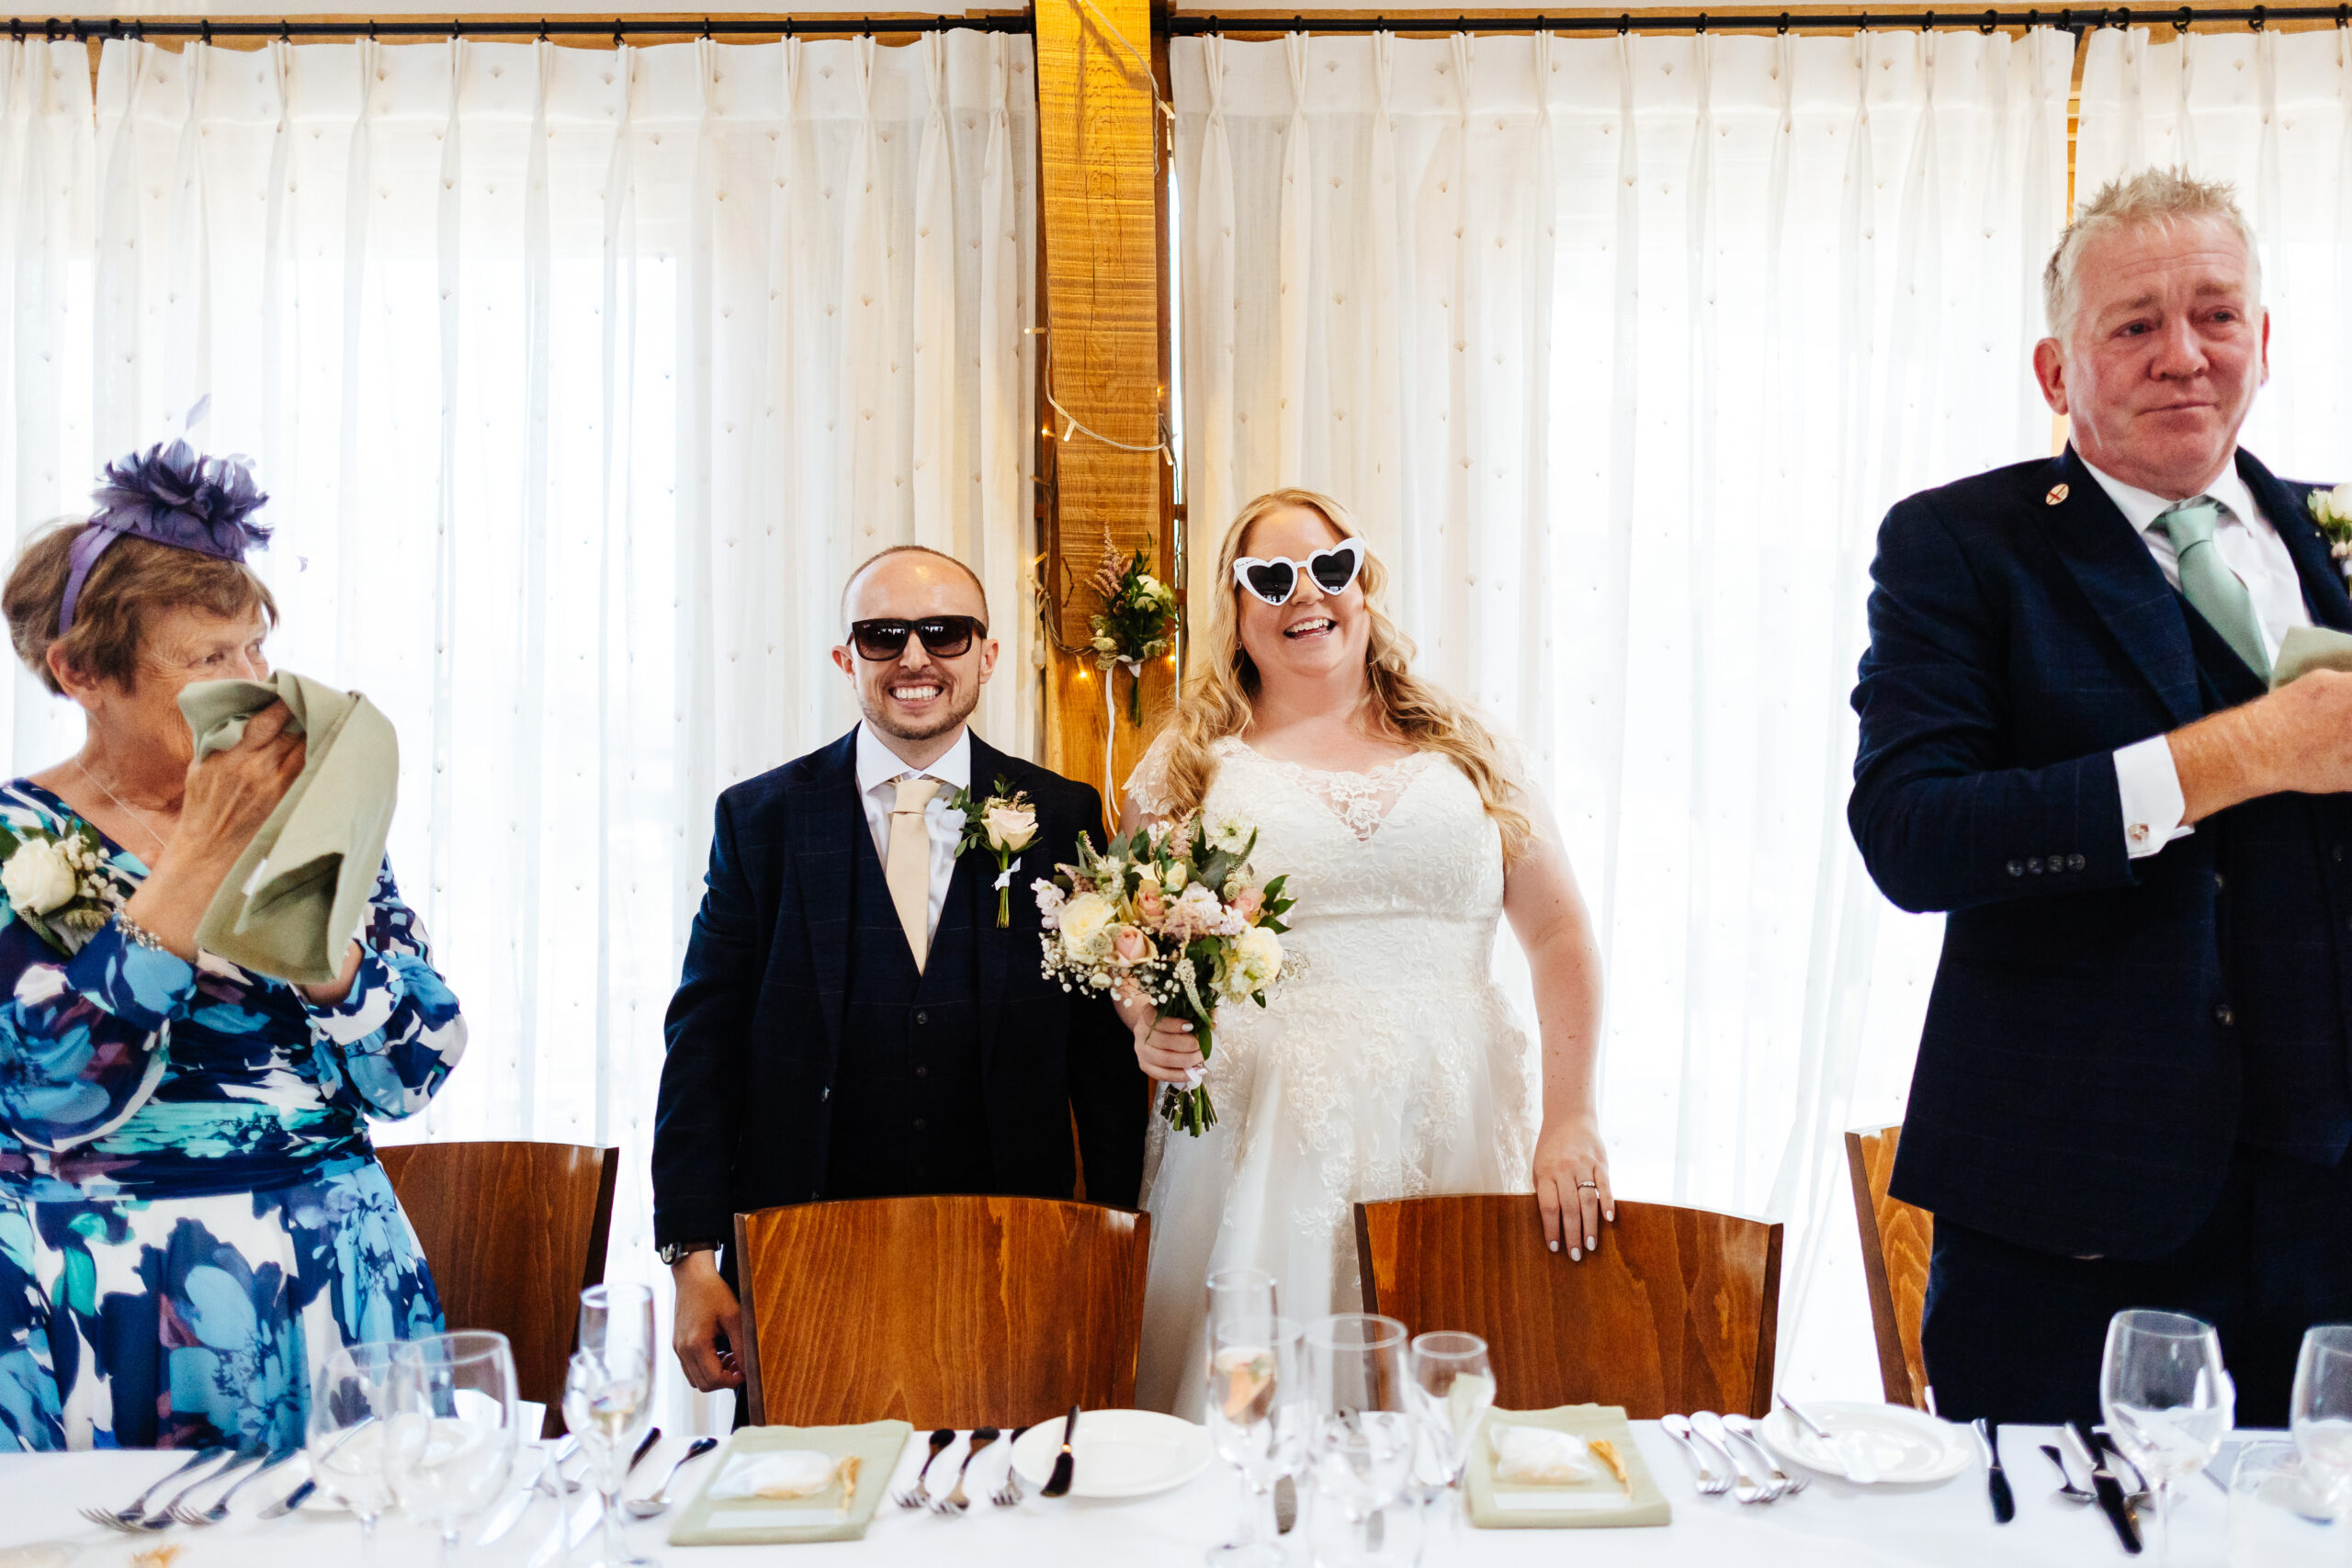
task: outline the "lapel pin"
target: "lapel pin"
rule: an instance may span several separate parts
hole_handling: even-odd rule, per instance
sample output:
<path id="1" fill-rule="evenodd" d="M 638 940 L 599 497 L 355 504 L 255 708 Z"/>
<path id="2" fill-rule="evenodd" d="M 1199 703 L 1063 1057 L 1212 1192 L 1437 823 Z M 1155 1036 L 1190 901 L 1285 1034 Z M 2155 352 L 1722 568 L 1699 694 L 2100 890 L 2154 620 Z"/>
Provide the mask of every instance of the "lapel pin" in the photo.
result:
<path id="1" fill-rule="evenodd" d="M 2052 487 L 2045 495 L 2045 504 L 2052 506 L 2059 505 L 2066 500 L 2070 492 L 2070 487 L 2065 483 L 2062 482 Z"/>

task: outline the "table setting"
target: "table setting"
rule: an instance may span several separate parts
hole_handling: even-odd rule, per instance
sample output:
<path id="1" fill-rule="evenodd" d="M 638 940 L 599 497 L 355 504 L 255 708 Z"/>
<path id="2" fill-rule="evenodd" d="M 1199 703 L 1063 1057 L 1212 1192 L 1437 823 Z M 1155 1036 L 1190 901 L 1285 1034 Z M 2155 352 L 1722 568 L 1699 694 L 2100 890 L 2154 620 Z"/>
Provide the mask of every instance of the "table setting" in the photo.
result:
<path id="1" fill-rule="evenodd" d="M 202 1564 L 453 1563 L 540 1568 L 769 1562 L 778 1549 L 871 1564 L 1101 1562 L 1296 1568 L 1557 1562 L 1570 1528 L 1578 1562 L 1604 1564 L 2076 1564 L 2143 1556 L 2152 1564 L 2274 1568 L 2352 1564 L 2352 1327 L 2315 1327 L 2303 1347 L 2288 1433 L 2232 1431 L 2230 1385 L 2211 1330 L 2176 1314 L 2118 1314 L 2100 1378 L 2104 1422 L 2060 1427 L 1963 1425 L 1883 1403 L 1781 1398 L 1768 1417 L 1702 1411 L 1648 1422 L 1600 1404 L 1519 1412 L 1498 1409 L 1485 1345 L 1468 1334 L 1408 1335 L 1392 1319 L 1349 1314 L 1303 1325 L 1279 1316 L 1262 1282 L 1227 1279 L 1212 1295 L 1207 1424 L 1147 1411 L 1077 1409 L 1029 1426 L 920 1431 L 899 1420 L 844 1427 L 746 1428 L 725 1438 L 662 1434 L 649 1419 L 654 1345 L 650 1299 L 610 1286 L 584 1303 L 582 1347 L 566 1382 L 566 1438 L 538 1442 L 497 1336 L 469 1335 L 341 1352 L 322 1377 L 307 1448 L 278 1456 L 121 1450 L 0 1458 L 0 1568 L 202 1568 Z"/>

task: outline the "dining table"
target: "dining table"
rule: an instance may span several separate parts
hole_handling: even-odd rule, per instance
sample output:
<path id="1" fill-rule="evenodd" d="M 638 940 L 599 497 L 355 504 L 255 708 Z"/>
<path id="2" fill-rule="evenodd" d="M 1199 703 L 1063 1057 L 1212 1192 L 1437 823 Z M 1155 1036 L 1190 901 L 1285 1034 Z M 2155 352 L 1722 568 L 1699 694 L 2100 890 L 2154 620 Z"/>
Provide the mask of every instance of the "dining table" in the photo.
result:
<path id="1" fill-rule="evenodd" d="M 2055 1436 L 2049 1428 L 2005 1427 L 2000 1436 L 2017 1501 L 2013 1522 L 1996 1523 L 1981 1461 L 1939 1483 L 1864 1487 L 1816 1473 L 1806 1489 L 1765 1506 L 1697 1493 L 1684 1456 L 1653 1420 L 1632 1424 L 1642 1458 L 1671 1503 L 1672 1523 L 1660 1528 L 1473 1530 L 1432 1535 L 1421 1567 L 1575 1563 L 1579 1568 L 1825 1568 L 1933 1564 L 1938 1568 L 2074 1568 L 2130 1562 L 2105 1516 L 2058 1495 L 2056 1474 L 2034 1450 Z M 884 1504 L 863 1540 L 817 1544 L 672 1547 L 664 1539 L 681 1508 L 627 1527 L 631 1547 L 674 1568 L 734 1568 L 797 1560 L 871 1568 L 1031 1568 L 1059 1563 L 1202 1568 L 1204 1551 L 1232 1538 L 1242 1502 L 1236 1472 L 1219 1461 L 1173 1490 L 1134 1500 L 1043 1499 L 1033 1485 L 1019 1504 L 997 1507 L 988 1498 L 1002 1480 L 1002 1443 L 972 1466 L 970 1511 L 945 1516 Z M 130 1537 L 84 1520 L 83 1507 L 119 1508 L 186 1456 L 156 1451 L 119 1450 L 0 1457 L 0 1566 L 306 1568 L 359 1562 L 359 1527 L 349 1514 L 311 1506 L 266 1522 L 256 1512 L 288 1488 L 274 1476 L 249 1489 L 222 1523 Z M 564 1545 L 588 1493 L 557 1503 L 541 1496 L 498 1542 L 479 1545 L 469 1526 L 452 1561 L 462 1568 L 563 1568 L 594 1561 L 597 1537 Z M 2178 1484 L 2171 1568 L 2232 1568 L 2229 1497 L 2216 1480 L 2195 1474 Z M 2344 1567 L 2352 1525 L 2295 1521 L 2241 1559 L 2246 1568 Z M 374 1561 L 380 1568 L 437 1562 L 437 1539 L 392 1514 L 379 1523 Z M 646 1456 L 630 1495 L 650 1494 L 690 1439 L 668 1435 Z M 910 1484 L 928 1450 L 918 1435 L 901 1453 L 890 1493 Z M 1285 1539 L 1290 1562 L 1310 1568 L 1311 1517 Z M 716 1461 L 701 1459 L 680 1480 L 688 1498 Z M 2235 1442 L 2262 1435 L 2236 1433 L 2214 1469 L 2222 1483 Z M 179 1549 L 166 1558 L 137 1555 L 164 1546 Z"/>

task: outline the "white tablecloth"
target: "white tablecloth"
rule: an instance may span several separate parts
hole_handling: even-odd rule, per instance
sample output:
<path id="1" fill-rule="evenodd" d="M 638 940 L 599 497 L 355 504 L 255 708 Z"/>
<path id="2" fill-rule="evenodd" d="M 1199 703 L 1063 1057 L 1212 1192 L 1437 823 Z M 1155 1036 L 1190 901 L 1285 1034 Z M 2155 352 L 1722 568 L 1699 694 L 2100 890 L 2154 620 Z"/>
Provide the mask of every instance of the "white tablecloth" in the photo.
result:
<path id="1" fill-rule="evenodd" d="M 1682 1456 L 1652 1423 L 1636 1423 L 1637 1442 L 1675 1509 L 1666 1529 L 1465 1531 L 1465 1563 L 1716 1568 L 1834 1568 L 1838 1565 L 1939 1564 L 1958 1568 L 2097 1564 L 2127 1562 L 2103 1515 L 2054 1495 L 2054 1475 L 2034 1447 L 2051 1434 L 2030 1427 L 2005 1429 L 2002 1447 L 2019 1505 L 2012 1525 L 1995 1526 L 1979 1466 L 1940 1484 L 1906 1491 L 1867 1490 L 1817 1477 L 1808 1491 L 1766 1507 L 1694 1495 Z M 663 1540 L 671 1517 L 631 1526 L 631 1544 L 677 1568 L 728 1568 L 794 1559 L 889 1568 L 1075 1565 L 1199 1567 L 1204 1549 L 1230 1538 L 1238 1498 L 1233 1472 L 1220 1464 L 1175 1492 L 1132 1503 L 1030 1501 L 1001 1511 L 983 1500 L 1001 1477 L 1002 1443 L 972 1466 L 972 1513 L 951 1518 L 884 1507 L 864 1542 L 785 1547 L 673 1548 Z M 184 1457 L 140 1451 L 0 1458 L 0 1547 L 54 1540 L 77 1544 L 76 1568 L 126 1566 L 140 1546 L 166 1541 L 183 1548 L 171 1568 L 300 1568 L 356 1562 L 356 1527 L 347 1516 L 300 1514 L 267 1525 L 253 1520 L 245 1499 L 230 1520 L 202 1531 L 179 1529 L 135 1541 L 81 1521 L 83 1505 L 119 1506 Z M 2173 1568 L 2221 1568 L 2227 1561 L 2227 1498 L 2211 1482 L 2197 1476 L 2183 1484 Z M 515 1531 L 489 1550 L 467 1544 L 457 1560 L 467 1568 L 522 1568 L 551 1530 L 553 1505 L 541 1500 Z M 2294 1568 L 2298 1560 L 2339 1568 L 2347 1562 L 2346 1527 L 2307 1527 L 2310 1555 L 2269 1549 L 2250 1568 Z M 379 1564 L 433 1563 L 431 1539 L 392 1517 L 380 1527 Z M 685 1442 L 667 1437 L 640 1470 L 634 1492 L 648 1492 Z M 911 1479 L 925 1445 L 910 1442 L 893 1487 Z M 282 1491 L 273 1477 L 254 1486 L 255 1506 Z M 713 1460 L 686 1472 L 687 1495 Z M 594 1556 L 594 1537 L 571 1556 L 582 1564 Z"/>

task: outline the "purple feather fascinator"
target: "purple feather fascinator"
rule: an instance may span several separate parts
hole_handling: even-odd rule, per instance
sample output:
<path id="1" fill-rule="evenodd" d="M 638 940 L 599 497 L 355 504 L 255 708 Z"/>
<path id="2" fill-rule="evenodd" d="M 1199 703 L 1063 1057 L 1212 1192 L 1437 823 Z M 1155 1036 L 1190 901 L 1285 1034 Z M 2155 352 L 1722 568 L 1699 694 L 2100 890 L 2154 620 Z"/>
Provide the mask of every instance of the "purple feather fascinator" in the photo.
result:
<path id="1" fill-rule="evenodd" d="M 174 440 L 109 463 L 93 497 L 98 506 L 71 551 L 71 570 L 61 606 L 59 636 L 70 630 L 78 596 L 99 555 L 117 539 L 127 535 L 242 563 L 250 548 L 266 545 L 272 530 L 250 519 L 267 500 L 243 457 L 204 457 L 185 440 Z"/>

